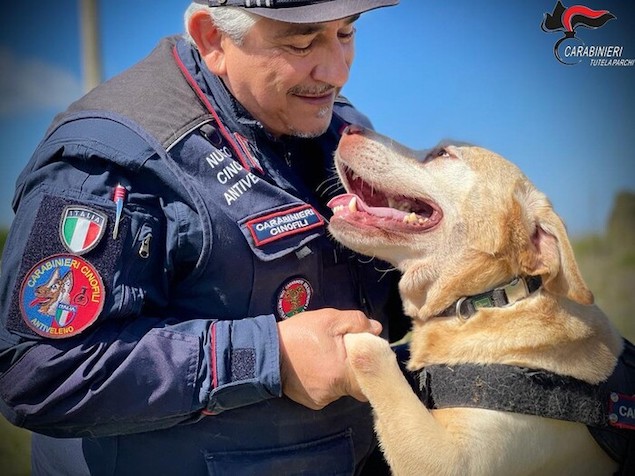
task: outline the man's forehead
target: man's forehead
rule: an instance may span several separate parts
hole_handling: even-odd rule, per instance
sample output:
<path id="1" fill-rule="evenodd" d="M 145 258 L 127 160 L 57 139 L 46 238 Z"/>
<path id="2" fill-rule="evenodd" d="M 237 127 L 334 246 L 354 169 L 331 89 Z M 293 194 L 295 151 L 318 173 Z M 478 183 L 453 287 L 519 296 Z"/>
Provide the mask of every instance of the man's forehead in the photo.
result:
<path id="1" fill-rule="evenodd" d="M 343 25 L 349 25 L 355 22 L 361 15 L 355 15 L 344 19 L 321 23 L 297 23 L 275 22 L 281 26 L 276 31 L 274 35 L 275 38 L 279 38 L 293 36 L 298 36 L 311 35 L 325 30 L 330 24 L 335 23 L 342 22 Z"/>

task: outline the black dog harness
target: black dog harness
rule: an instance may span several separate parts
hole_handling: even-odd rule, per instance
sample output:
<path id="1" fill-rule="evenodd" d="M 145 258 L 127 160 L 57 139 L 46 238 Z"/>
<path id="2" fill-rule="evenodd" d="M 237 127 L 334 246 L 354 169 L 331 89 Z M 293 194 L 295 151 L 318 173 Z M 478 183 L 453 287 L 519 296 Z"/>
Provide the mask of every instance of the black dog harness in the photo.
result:
<path id="1" fill-rule="evenodd" d="M 432 365 L 420 370 L 415 376 L 421 400 L 428 409 L 463 407 L 480 408 L 533 415 L 562 420 L 584 423 L 598 443 L 610 457 L 620 464 L 618 475 L 635 475 L 635 345 L 625 340 L 625 348 L 612 375 L 599 385 L 592 385 L 580 380 L 541 370 L 498 364 L 481 365 L 467 364 L 454 366 Z"/>

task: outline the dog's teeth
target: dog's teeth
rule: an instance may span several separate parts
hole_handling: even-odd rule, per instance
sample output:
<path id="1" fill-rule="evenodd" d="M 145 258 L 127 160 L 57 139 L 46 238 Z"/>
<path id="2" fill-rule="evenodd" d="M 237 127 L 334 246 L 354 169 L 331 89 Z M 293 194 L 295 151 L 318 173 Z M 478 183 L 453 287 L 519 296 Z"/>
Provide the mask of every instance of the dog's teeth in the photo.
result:
<path id="1" fill-rule="evenodd" d="M 416 223 L 418 219 L 417 215 L 413 212 L 409 214 L 405 216 L 404 215 L 403 222 L 406 223 Z"/>
<path id="2" fill-rule="evenodd" d="M 354 213 L 358 211 L 357 206 L 357 197 L 352 197 L 352 198 L 349 203 L 348 206 L 349 211 Z"/>

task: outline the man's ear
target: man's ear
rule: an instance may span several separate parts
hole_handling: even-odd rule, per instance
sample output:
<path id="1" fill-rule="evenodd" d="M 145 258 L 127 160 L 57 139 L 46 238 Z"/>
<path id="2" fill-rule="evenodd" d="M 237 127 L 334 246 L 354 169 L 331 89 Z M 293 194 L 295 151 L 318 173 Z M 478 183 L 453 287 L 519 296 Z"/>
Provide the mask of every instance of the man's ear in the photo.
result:
<path id="1" fill-rule="evenodd" d="M 522 271 L 528 275 L 541 276 L 545 290 L 585 305 L 593 304 L 594 299 L 593 295 L 586 285 L 576 262 L 573 250 L 569 241 L 564 224 L 560 218 L 554 211 L 548 199 L 541 193 L 534 189 L 524 192 L 519 199 L 526 212 L 525 219 L 529 238 L 526 249 L 521 258 Z"/>
<path id="2" fill-rule="evenodd" d="M 198 11 L 193 14 L 189 21 L 189 32 L 195 43 L 202 57 L 210 71 L 217 76 L 223 76 L 226 74 L 225 61 L 225 53 L 222 44 L 223 34 L 214 24 L 209 14 L 204 11 Z"/>

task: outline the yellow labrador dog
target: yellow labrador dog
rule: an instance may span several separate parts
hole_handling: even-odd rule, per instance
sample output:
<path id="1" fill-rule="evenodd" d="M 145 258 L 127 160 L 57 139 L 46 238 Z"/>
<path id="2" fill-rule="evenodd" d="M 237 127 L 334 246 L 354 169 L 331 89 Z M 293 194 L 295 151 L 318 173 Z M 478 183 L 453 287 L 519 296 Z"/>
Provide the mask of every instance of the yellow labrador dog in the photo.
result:
<path id="1" fill-rule="evenodd" d="M 419 374 L 420 394 L 406 380 L 387 341 L 368 334 L 346 335 L 345 343 L 354 374 L 374 410 L 376 432 L 389 465 L 395 475 L 612 475 L 618 466 L 594 440 L 584 423 L 569 420 L 562 385 L 573 382 L 573 393 L 588 397 L 585 392 L 612 374 L 623 348 L 623 340 L 596 305 L 578 269 L 563 224 L 548 201 L 513 164 L 485 149 L 469 146 L 439 147 L 423 156 L 375 133 L 354 126 L 347 129 L 336 152 L 336 168 L 347 193 L 330 201 L 334 213 L 329 230 L 340 243 L 358 252 L 388 261 L 401 271 L 400 290 L 405 310 L 413 322 L 408 370 Z M 586 400 L 569 406 L 584 418 L 599 410 Z M 428 410 L 421 400 L 431 404 L 447 401 L 448 407 Z M 526 406 L 547 410 L 548 417 L 534 415 Z M 535 388 L 544 386 L 548 395 L 542 401 Z M 494 399 L 493 407 L 481 408 L 481 404 Z"/>

